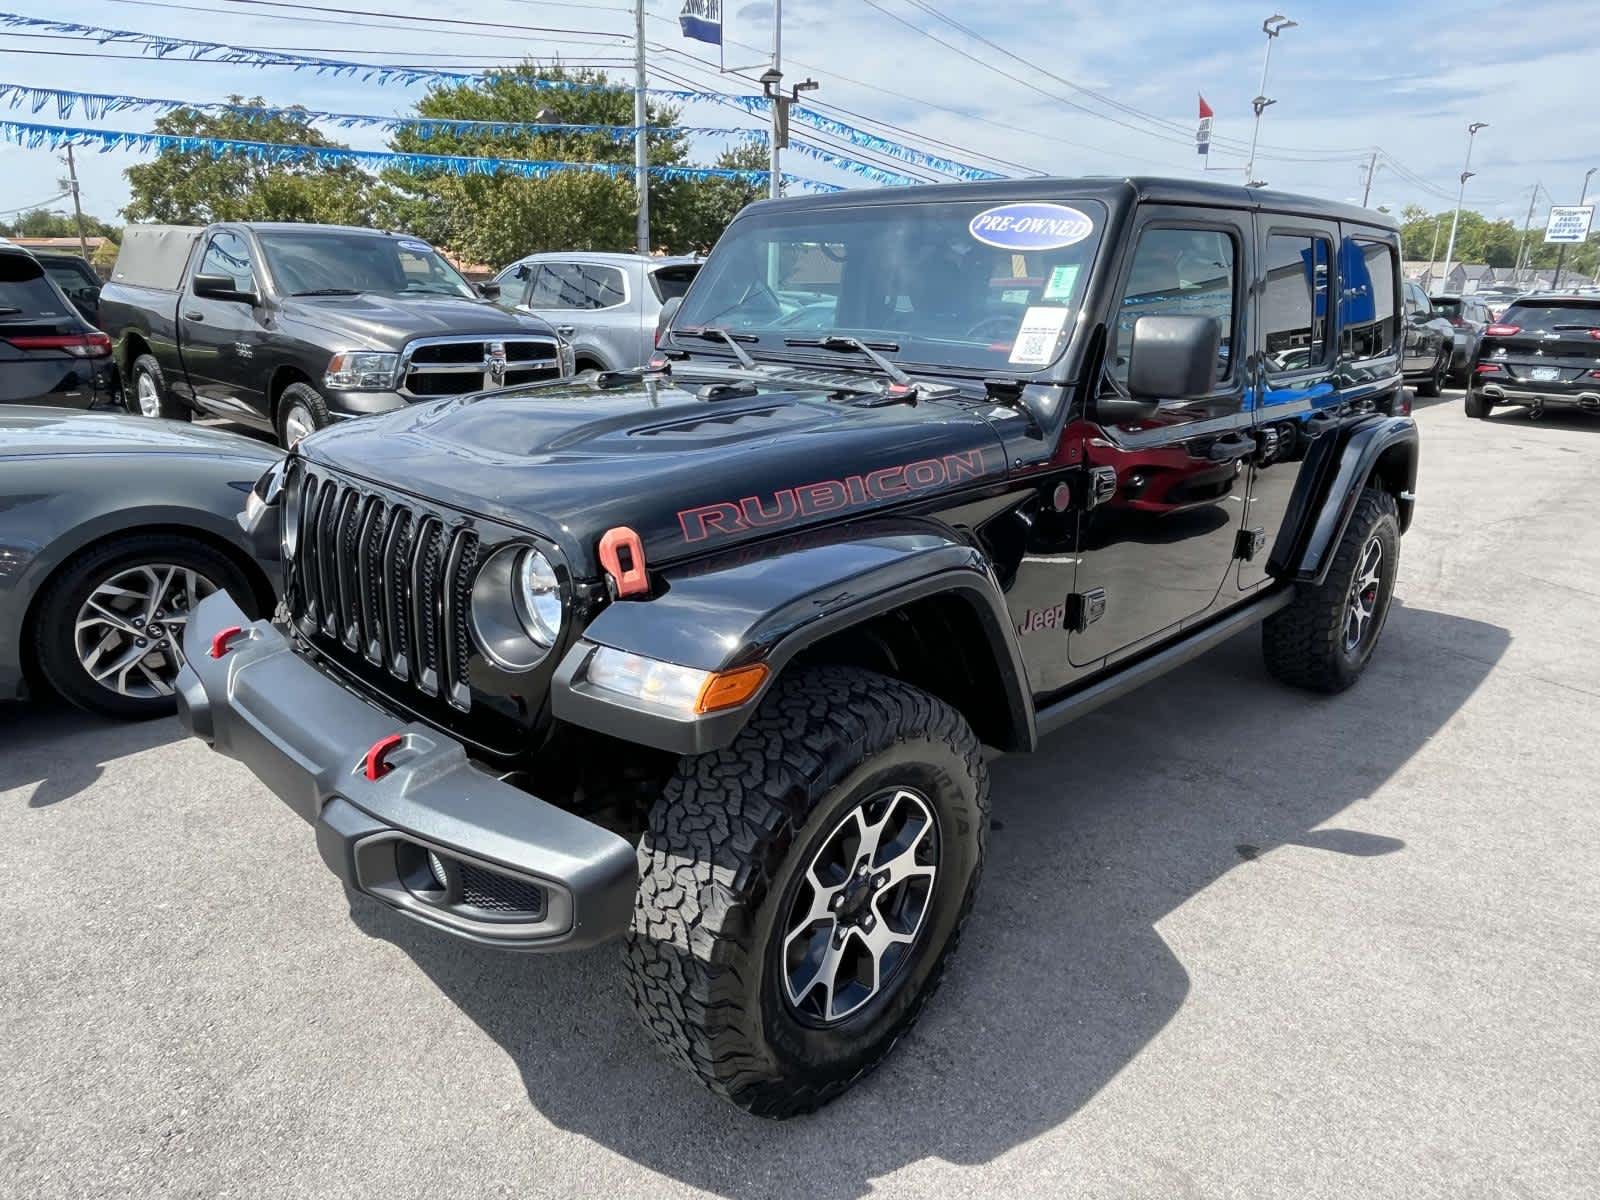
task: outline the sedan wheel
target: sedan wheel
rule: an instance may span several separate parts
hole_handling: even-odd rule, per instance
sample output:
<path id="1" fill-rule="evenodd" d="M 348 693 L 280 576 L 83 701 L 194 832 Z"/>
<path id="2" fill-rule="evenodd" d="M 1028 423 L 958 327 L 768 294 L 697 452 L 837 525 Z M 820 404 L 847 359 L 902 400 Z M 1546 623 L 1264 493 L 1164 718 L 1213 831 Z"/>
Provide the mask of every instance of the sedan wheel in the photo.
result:
<path id="1" fill-rule="evenodd" d="M 117 573 L 94 589 L 79 610 L 73 629 L 77 659 L 90 680 L 126 698 L 144 700 L 172 696 L 175 676 L 183 665 L 182 636 L 194 604 L 217 590 L 216 582 L 194 570 L 169 563 L 145 564 Z"/>

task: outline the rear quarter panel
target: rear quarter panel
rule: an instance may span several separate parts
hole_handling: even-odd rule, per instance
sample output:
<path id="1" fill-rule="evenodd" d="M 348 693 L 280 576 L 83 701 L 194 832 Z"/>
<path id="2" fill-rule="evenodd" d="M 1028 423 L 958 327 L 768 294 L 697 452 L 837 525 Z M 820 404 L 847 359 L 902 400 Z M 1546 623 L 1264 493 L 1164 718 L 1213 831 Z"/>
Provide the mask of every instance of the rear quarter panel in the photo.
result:
<path id="1" fill-rule="evenodd" d="M 178 341 L 177 310 L 180 297 L 177 291 L 111 282 L 102 291 L 100 305 L 101 328 L 114 340 L 114 360 L 126 379 L 135 359 L 147 349 L 158 360 L 169 387 L 177 394 L 187 398 L 193 394 L 182 367 Z"/>

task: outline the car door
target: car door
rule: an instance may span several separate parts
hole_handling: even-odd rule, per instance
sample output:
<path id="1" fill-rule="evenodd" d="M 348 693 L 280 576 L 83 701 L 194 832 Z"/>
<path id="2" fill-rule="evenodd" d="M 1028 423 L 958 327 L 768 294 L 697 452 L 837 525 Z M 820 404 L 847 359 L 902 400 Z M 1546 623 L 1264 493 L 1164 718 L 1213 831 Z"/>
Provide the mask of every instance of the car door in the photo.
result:
<path id="1" fill-rule="evenodd" d="M 260 354 L 269 335 L 262 321 L 257 271 L 249 244 L 241 232 L 221 228 L 212 234 L 179 302 L 180 354 L 194 391 L 195 404 L 210 413 L 259 425 L 266 421 L 265 366 Z M 227 276 L 241 298 L 231 299 L 197 296 L 194 291 L 195 276 Z"/>
<path id="2" fill-rule="evenodd" d="M 1095 503 L 1081 520 L 1076 588 L 1084 615 L 1068 636 L 1069 659 L 1075 667 L 1091 666 L 1134 652 L 1213 608 L 1231 572 L 1247 489 L 1247 460 L 1256 450 L 1247 403 L 1251 345 L 1245 287 L 1254 233 L 1248 214 L 1151 205 L 1139 213 L 1114 304 L 1101 396 L 1118 396 L 1125 388 L 1135 321 L 1146 314 L 1215 316 L 1223 328 L 1217 385 L 1202 399 L 1165 401 L 1152 418 L 1120 421 L 1090 414 L 1077 435 Z"/>
<path id="3" fill-rule="evenodd" d="M 1339 236 L 1337 224 L 1302 217 L 1265 213 L 1256 215 L 1257 248 L 1255 284 L 1258 373 L 1253 412 L 1257 451 L 1253 454 L 1237 585 L 1247 590 L 1266 582 L 1268 557 L 1285 521 L 1292 493 L 1313 440 L 1339 425 L 1341 408 L 1331 298 L 1338 295 L 1333 259 Z"/>
<path id="4" fill-rule="evenodd" d="M 1408 374 L 1425 373 L 1432 368 L 1438 356 L 1441 335 L 1434 325 L 1435 320 L 1430 300 L 1418 285 L 1408 282 L 1403 284 L 1406 330 L 1404 371 Z"/>

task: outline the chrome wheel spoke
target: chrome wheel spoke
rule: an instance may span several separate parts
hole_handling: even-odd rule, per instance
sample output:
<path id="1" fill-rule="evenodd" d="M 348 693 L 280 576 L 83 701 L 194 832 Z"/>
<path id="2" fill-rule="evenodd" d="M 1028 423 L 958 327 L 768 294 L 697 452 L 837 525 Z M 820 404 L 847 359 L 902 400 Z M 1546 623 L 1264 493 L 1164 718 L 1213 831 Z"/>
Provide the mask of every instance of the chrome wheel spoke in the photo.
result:
<path id="1" fill-rule="evenodd" d="M 194 569 L 166 562 L 131 566 L 98 584 L 81 606 L 74 624 L 74 642 L 79 663 L 90 679 L 122 695 L 138 699 L 153 699 L 174 695 L 173 680 L 184 662 L 180 640 L 193 604 L 217 589 L 212 581 Z"/>

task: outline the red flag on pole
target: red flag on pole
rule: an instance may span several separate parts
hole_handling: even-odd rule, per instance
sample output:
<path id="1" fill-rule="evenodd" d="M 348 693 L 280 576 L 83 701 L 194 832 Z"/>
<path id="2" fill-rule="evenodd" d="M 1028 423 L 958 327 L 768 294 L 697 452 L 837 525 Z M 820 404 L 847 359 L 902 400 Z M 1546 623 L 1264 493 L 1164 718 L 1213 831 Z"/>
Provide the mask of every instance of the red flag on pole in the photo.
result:
<path id="1" fill-rule="evenodd" d="M 1214 116 L 1214 112 L 1201 94 L 1199 97 L 1199 110 L 1198 114 L 1200 118 L 1210 118 Z"/>
<path id="2" fill-rule="evenodd" d="M 1196 133 L 1197 152 L 1203 156 L 1208 156 L 1213 122 L 1213 111 L 1201 95 L 1199 101 L 1199 120 Z"/>

